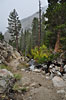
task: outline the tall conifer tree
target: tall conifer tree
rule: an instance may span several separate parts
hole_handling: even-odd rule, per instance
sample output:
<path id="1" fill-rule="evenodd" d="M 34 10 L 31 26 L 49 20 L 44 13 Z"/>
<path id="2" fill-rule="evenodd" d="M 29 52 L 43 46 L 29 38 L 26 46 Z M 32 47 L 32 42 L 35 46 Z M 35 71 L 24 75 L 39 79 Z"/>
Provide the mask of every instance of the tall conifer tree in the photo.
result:
<path id="1" fill-rule="evenodd" d="M 16 48 L 18 51 L 18 41 L 19 33 L 21 29 L 21 23 L 19 19 L 18 15 L 15 9 L 10 13 L 8 20 L 8 27 L 7 27 L 10 34 L 11 34 L 12 40 L 13 42 L 14 40 L 16 44 Z"/>

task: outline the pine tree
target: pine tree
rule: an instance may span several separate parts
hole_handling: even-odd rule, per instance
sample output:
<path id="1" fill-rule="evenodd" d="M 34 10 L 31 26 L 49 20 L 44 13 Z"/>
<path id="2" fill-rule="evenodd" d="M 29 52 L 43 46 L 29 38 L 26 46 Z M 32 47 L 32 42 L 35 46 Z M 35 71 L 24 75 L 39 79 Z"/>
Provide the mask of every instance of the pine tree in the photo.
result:
<path id="1" fill-rule="evenodd" d="M 38 46 L 38 18 L 34 18 L 32 24 L 32 48 L 35 48 L 33 47 Z"/>
<path id="2" fill-rule="evenodd" d="M 0 39 L 1 41 L 4 40 L 4 34 L 3 36 L 2 32 L 0 32 Z"/>
<path id="3" fill-rule="evenodd" d="M 65 0 L 64 3 L 61 2 L 62 0 L 59 1 L 59 0 L 56 0 L 54 1 L 54 0 L 48 0 L 49 1 L 49 7 L 48 8 L 45 16 L 48 18 L 48 20 L 46 23 L 48 29 L 51 31 L 50 33 L 53 33 L 53 35 L 51 37 L 53 36 L 52 41 L 54 42 L 52 44 L 54 44 L 54 50 L 55 52 L 58 52 L 59 49 L 60 49 L 61 46 L 61 42 L 60 43 L 61 35 L 62 35 L 62 32 L 65 28 L 66 27 L 66 11 L 65 11 L 66 10 L 66 3 L 65 3 Z M 50 40 L 51 41 L 51 39 Z M 54 35 L 54 36 L 53 35 Z M 54 43 L 55 43 L 55 44 Z"/>
<path id="4" fill-rule="evenodd" d="M 29 52 L 30 54 L 31 48 L 31 34 L 28 29 L 27 32 L 25 29 L 24 38 L 24 47 L 25 55 L 26 57 Z"/>
<path id="5" fill-rule="evenodd" d="M 11 35 L 12 39 L 10 40 L 15 41 L 16 45 L 16 49 L 18 50 L 18 39 L 19 33 L 21 29 L 21 23 L 19 19 L 18 15 L 15 9 L 10 13 L 8 20 L 8 27 L 7 27 L 9 32 Z"/>

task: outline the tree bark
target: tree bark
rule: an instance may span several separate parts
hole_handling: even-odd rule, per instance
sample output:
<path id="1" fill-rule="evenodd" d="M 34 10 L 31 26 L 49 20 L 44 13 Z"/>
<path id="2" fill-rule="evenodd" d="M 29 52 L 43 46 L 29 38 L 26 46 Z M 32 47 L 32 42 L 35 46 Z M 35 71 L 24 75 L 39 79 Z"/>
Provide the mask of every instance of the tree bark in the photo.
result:
<path id="1" fill-rule="evenodd" d="M 60 35 L 61 31 L 59 29 L 58 31 L 57 38 L 54 50 L 54 52 L 58 52 L 60 44 Z"/>
<path id="2" fill-rule="evenodd" d="M 18 35 L 16 35 L 16 48 L 18 52 Z"/>

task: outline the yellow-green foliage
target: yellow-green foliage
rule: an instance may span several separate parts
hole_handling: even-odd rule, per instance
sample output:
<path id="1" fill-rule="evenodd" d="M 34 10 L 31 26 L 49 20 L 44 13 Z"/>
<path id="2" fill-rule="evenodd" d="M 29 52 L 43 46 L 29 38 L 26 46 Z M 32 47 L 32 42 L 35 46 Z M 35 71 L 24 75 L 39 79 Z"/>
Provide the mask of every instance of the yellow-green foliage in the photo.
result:
<path id="1" fill-rule="evenodd" d="M 45 45 L 42 45 L 40 48 L 36 47 L 34 48 L 36 49 L 32 49 L 31 52 L 35 60 L 37 60 L 38 63 L 43 63 L 45 61 L 50 60 L 51 54 L 51 53 L 47 48 Z"/>

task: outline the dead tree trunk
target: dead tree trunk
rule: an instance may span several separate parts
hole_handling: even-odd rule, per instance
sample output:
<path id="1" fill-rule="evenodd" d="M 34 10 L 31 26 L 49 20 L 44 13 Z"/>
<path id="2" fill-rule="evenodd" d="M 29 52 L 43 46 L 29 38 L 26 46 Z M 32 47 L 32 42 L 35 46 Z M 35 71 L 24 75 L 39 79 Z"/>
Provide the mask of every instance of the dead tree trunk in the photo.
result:
<path id="1" fill-rule="evenodd" d="M 55 45 L 54 52 L 58 52 L 60 44 L 60 35 L 61 31 L 59 29 L 57 36 L 56 44 Z"/>
<path id="2" fill-rule="evenodd" d="M 41 41 L 41 1 L 39 0 L 39 36 L 38 43 L 38 47 L 40 47 Z"/>

